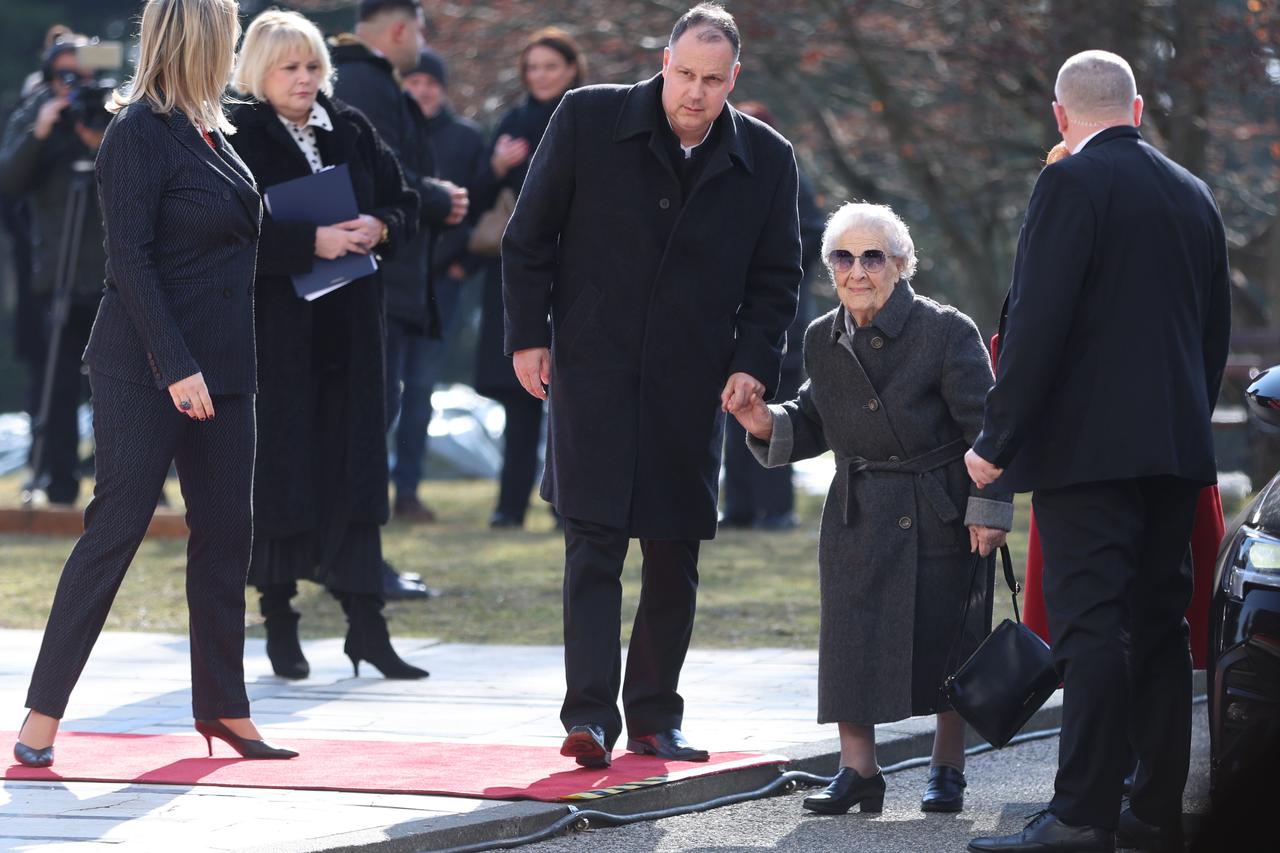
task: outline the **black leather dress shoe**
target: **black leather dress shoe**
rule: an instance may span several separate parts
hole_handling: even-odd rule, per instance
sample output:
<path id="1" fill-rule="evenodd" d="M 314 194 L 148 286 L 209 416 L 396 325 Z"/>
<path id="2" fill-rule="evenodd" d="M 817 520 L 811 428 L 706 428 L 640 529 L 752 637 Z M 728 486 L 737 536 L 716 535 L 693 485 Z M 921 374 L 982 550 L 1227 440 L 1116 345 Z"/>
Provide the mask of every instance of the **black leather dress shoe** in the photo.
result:
<path id="1" fill-rule="evenodd" d="M 963 808 L 964 790 L 967 784 L 964 773 L 952 767 L 939 765 L 930 768 L 928 782 L 921 803 L 921 810 L 925 812 L 944 812 L 949 813 L 960 812 Z"/>
<path id="2" fill-rule="evenodd" d="M 1062 822 L 1051 811 L 1045 810 L 1036 815 L 1021 832 L 1006 836 L 974 838 L 968 845 L 968 849 L 980 853 L 1074 853 L 1115 853 L 1115 834 L 1107 829 L 1089 826 L 1071 826 Z"/>
<path id="3" fill-rule="evenodd" d="M 881 771 L 870 777 L 862 777 L 854 768 L 842 767 L 832 781 L 822 791 L 804 798 L 802 805 L 805 809 L 822 814 L 844 814 L 855 805 L 859 805 L 862 812 L 877 813 L 882 811 L 886 784 Z"/>
<path id="4" fill-rule="evenodd" d="M 427 587 L 420 579 L 416 580 L 409 576 L 398 573 L 392 565 L 384 560 L 381 567 L 382 589 L 382 597 L 386 600 L 401 600 L 430 598 L 435 594 L 433 590 Z"/>
<path id="5" fill-rule="evenodd" d="M 1186 848 L 1180 821 L 1166 827 L 1150 824 L 1133 814 L 1130 808 L 1126 808 L 1121 811 L 1116 835 L 1116 849 L 1134 849 L 1142 851 L 1156 851 L 1156 853 L 1180 853 Z"/>
<path id="6" fill-rule="evenodd" d="M 628 751 L 639 754 L 654 755 L 664 759 L 697 762 L 709 761 L 709 752 L 695 748 L 690 745 L 680 730 L 674 728 L 652 734 L 629 737 L 627 745 Z"/>
<path id="7" fill-rule="evenodd" d="M 574 758 L 579 765 L 590 768 L 605 768 L 611 766 L 611 747 L 606 742 L 606 734 L 603 727 L 595 724 L 586 724 L 571 727 L 560 749 L 560 755 Z"/>

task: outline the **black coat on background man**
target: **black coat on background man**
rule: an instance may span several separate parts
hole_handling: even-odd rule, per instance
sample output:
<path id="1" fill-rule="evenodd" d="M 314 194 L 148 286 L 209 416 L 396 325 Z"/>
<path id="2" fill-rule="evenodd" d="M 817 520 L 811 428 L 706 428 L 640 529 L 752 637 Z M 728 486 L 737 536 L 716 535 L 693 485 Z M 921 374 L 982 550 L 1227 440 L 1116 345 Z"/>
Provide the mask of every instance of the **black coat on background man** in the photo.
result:
<path id="1" fill-rule="evenodd" d="M 387 314 L 423 331 L 438 325 L 434 312 L 430 279 L 433 228 L 441 225 L 451 211 L 451 195 L 432 178 L 437 174 L 437 163 L 423 125 L 424 119 L 418 106 L 401 88 L 394 69 L 388 60 L 376 54 L 353 36 L 340 36 L 331 48 L 331 56 L 336 72 L 335 97 L 362 111 L 398 159 L 407 182 L 421 197 L 420 216 L 421 232 L 383 267 Z"/>
<path id="2" fill-rule="evenodd" d="M 978 455 L 1006 470 L 995 485 L 1018 491 L 1034 490 L 1033 503 L 1046 560 L 1044 586 L 1055 664 L 1064 684 L 1064 710 L 1055 795 L 1048 809 L 1059 822 L 1105 835 L 1118 825 L 1123 780 L 1137 752 L 1139 767 L 1130 802 L 1133 815 L 1151 825 L 1179 828 L 1191 739 L 1191 665 L 1184 612 L 1192 596 L 1192 580 L 1185 562 L 1199 491 L 1217 480 L 1210 421 L 1227 358 L 1230 320 L 1229 274 L 1223 224 L 1207 185 L 1147 144 L 1134 126 L 1103 129 L 1078 152 L 1043 169 L 1032 196 L 1022 230 L 999 354 L 997 380 L 987 399 L 983 430 L 973 446 Z"/>
<path id="3" fill-rule="evenodd" d="M 336 497 L 319 495 L 317 456 L 316 373 L 337 368 L 345 373 L 348 385 L 343 458 L 348 469 L 343 478 L 342 517 L 358 523 L 382 524 L 388 520 L 384 361 L 385 326 L 381 272 L 349 284 L 312 302 L 297 297 L 290 276 L 310 272 L 315 260 L 315 226 L 301 221 L 279 221 L 265 214 L 258 256 L 254 317 L 260 366 L 257 405 L 258 458 L 254 480 L 255 535 L 280 538 L 315 529 L 319 518 L 318 502 Z M 392 255 L 416 230 L 417 198 L 405 183 L 393 156 L 361 111 L 321 94 L 316 100 L 330 115 L 333 131 L 315 130 L 317 145 L 324 164 L 347 164 L 359 210 L 381 219 L 388 226 L 389 241 L 377 249 L 379 255 Z M 230 140 L 267 195 L 273 185 L 312 174 L 306 159 L 270 104 L 252 103 L 238 107 L 231 117 L 238 131 Z"/>
<path id="4" fill-rule="evenodd" d="M 1105 129 L 1079 152 L 1044 169 L 1029 203 L 1001 332 L 997 382 L 988 400 L 985 427 L 975 446 L 979 455 L 1005 470 L 1000 485 L 1020 492 L 1087 482 L 1166 474 L 1212 485 L 1217 480 L 1209 417 L 1217 400 L 1229 344 L 1230 300 L 1225 238 L 1221 219 L 1206 184 L 1144 142 L 1137 128 Z"/>
<path id="5" fill-rule="evenodd" d="M 790 144 L 770 128 L 727 105 L 713 125 L 707 159 L 686 196 L 677 172 L 679 154 L 661 108 L 662 76 L 631 86 L 591 86 L 566 93 L 534 157 L 502 245 L 507 354 L 533 347 L 552 347 L 548 463 L 542 493 L 562 516 L 625 530 L 634 538 L 697 540 L 714 538 L 723 423 L 719 397 L 730 374 L 743 371 L 763 383 L 770 398 L 778 386 L 785 332 L 794 315 L 801 273 L 801 248 L 797 219 L 797 170 Z"/>
<path id="6" fill-rule="evenodd" d="M 483 134 L 476 123 L 456 113 L 448 104 L 444 104 L 435 116 L 424 118 L 424 128 L 428 142 L 435 156 L 439 176 L 468 189 L 471 194 L 477 193 L 484 175 L 489 170 L 487 145 Z M 433 274 L 442 276 L 453 263 L 462 263 L 469 273 L 477 269 L 480 261 L 467 253 L 467 246 L 477 211 L 473 208 L 467 219 L 455 226 L 442 229 L 436 242 L 432 258 Z"/>

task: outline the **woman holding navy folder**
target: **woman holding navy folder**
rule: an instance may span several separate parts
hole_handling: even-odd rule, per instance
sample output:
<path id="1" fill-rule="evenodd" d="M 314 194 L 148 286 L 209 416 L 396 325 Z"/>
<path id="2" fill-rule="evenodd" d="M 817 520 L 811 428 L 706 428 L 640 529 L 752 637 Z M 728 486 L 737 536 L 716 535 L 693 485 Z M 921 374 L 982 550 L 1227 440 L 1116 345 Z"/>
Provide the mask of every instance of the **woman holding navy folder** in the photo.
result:
<path id="1" fill-rule="evenodd" d="M 253 100 L 232 112 L 239 131 L 232 144 L 252 172 L 269 205 L 272 187 L 344 163 L 349 170 L 360 217 L 328 226 L 264 215 L 258 253 L 254 320 L 258 352 L 257 424 L 259 451 L 254 477 L 254 542 L 248 582 L 258 588 L 267 632 L 267 652 L 277 676 L 305 679 L 310 671 L 298 639 L 298 614 L 289 606 L 299 578 L 321 583 L 341 602 L 349 624 L 345 649 L 358 675 L 359 662 L 368 661 L 389 678 L 422 678 L 428 673 L 402 661 L 392 648 L 382 611 L 380 526 L 388 520 L 383 288 L 377 272 L 309 301 L 297 296 L 291 277 L 311 272 L 317 259 L 334 259 L 352 253 L 388 256 L 410 236 L 418 220 L 418 197 L 405 183 L 397 161 L 362 113 L 331 97 L 333 69 L 319 29 L 298 13 L 272 10 L 258 16 L 247 30 L 232 85 Z"/>

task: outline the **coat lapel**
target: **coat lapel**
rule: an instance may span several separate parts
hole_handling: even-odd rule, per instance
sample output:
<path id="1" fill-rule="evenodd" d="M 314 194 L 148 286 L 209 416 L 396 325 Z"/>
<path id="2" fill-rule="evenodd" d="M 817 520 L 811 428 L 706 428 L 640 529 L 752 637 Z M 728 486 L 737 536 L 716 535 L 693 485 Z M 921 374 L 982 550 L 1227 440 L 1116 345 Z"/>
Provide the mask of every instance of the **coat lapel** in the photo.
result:
<path id="1" fill-rule="evenodd" d="M 260 211 L 260 200 L 249 171 L 234 153 L 227 154 L 232 149 L 219 130 L 210 134 L 221 153 L 215 152 L 204 140 L 199 132 L 184 114 L 176 109 L 167 116 L 168 127 L 177 139 L 202 162 L 230 186 L 253 222 L 258 222 Z"/>

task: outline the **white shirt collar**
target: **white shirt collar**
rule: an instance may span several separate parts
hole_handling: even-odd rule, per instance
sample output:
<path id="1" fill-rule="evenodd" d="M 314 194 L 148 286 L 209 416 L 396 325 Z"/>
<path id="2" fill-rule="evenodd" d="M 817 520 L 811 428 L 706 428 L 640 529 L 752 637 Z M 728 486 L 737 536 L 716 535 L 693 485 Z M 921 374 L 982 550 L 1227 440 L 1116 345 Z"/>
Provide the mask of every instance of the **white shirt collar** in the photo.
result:
<path id="1" fill-rule="evenodd" d="M 1110 128 L 1101 128 L 1088 136 L 1081 141 L 1071 150 L 1071 154 L 1076 154 L 1084 148 L 1092 139 L 1105 130 Z"/>
<path id="2" fill-rule="evenodd" d="M 282 115 L 277 114 L 281 121 L 287 125 L 304 128 L 309 127 L 315 127 L 332 133 L 333 127 L 331 118 L 327 111 L 317 102 L 313 106 L 306 122 L 300 125 L 296 125 Z"/>
<path id="3" fill-rule="evenodd" d="M 714 121 L 709 125 L 701 141 L 693 146 L 686 146 L 681 142 L 678 134 L 668 118 L 668 123 L 672 131 L 676 136 L 679 146 L 683 152 L 685 159 L 689 159 L 692 155 L 693 150 L 697 147 L 706 142 L 714 125 Z"/>
<path id="4" fill-rule="evenodd" d="M 845 332 L 851 340 L 855 335 L 857 327 L 850 314 L 846 308 L 843 312 L 844 318 Z"/>

